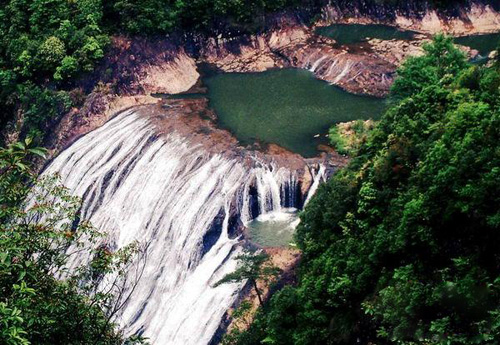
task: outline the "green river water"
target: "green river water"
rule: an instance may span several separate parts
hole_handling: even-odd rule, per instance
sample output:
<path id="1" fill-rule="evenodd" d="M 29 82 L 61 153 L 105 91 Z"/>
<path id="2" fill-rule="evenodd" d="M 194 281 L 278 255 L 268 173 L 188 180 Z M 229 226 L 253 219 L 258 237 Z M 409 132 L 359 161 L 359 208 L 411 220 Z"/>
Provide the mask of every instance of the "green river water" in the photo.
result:
<path id="1" fill-rule="evenodd" d="M 333 39 L 340 45 L 347 45 L 359 43 L 367 41 L 367 38 L 375 38 L 384 40 L 397 39 L 409 40 L 413 39 L 415 32 L 406 30 L 401 30 L 391 26 L 376 24 L 370 24 L 366 25 L 360 24 L 336 24 L 328 26 L 316 28 L 316 33 Z M 500 33 L 491 33 L 493 34 L 473 35 L 454 38 L 455 43 L 469 47 L 478 50 L 483 57 L 488 55 L 488 53 L 496 49 L 500 43 Z"/>
<path id="2" fill-rule="evenodd" d="M 326 135 L 330 127 L 336 123 L 360 119 L 378 119 L 386 108 L 386 100 L 350 94 L 317 79 L 310 71 L 295 69 L 284 69 L 257 73 L 230 73 L 209 75 L 202 80 L 208 88 L 209 105 L 217 112 L 220 126 L 229 130 L 245 145 L 257 142 L 266 143 L 275 143 L 306 157 L 318 155 L 317 145 L 328 142 Z M 286 246 L 293 242 L 293 236 L 298 217 L 296 210 L 286 210 L 282 212 L 263 215 L 247 224 L 250 238 L 254 243 L 264 246 Z M 399 30 L 389 26 L 379 25 L 346 25 L 341 24 L 316 29 L 318 34 L 334 38 L 341 46 L 363 42 L 366 38 L 391 39 L 412 39 L 415 32 Z M 487 54 L 497 46 L 500 39 L 500 34 L 471 36 L 458 38 L 454 42 L 479 50 L 482 56 Z M 199 97 L 195 94 L 190 97 Z"/>
<path id="3" fill-rule="evenodd" d="M 500 33 L 495 33 L 493 34 L 479 35 L 475 35 L 460 37 L 455 38 L 455 43 L 470 47 L 470 48 L 478 50 L 482 56 L 486 56 L 492 51 L 499 47 L 500 43 Z"/>
<path id="4" fill-rule="evenodd" d="M 375 24 L 364 25 L 362 24 L 335 24 L 324 27 L 319 27 L 315 30 L 317 34 L 331 38 L 341 45 L 346 45 L 364 42 L 369 38 L 375 38 L 384 40 L 397 39 L 411 40 L 414 36 L 415 32 L 411 31 L 403 31 L 391 26 Z"/>
<path id="5" fill-rule="evenodd" d="M 265 143 L 274 143 L 307 157 L 318 155 L 317 146 L 322 143 L 328 143 L 327 130 L 336 123 L 358 119 L 379 118 L 386 107 L 386 100 L 371 97 L 352 95 L 315 78 L 310 71 L 295 69 L 284 69 L 257 73 L 238 73 L 216 74 L 206 77 L 203 81 L 208 90 L 210 105 L 217 113 L 220 126 L 229 130 L 237 137 L 242 144 L 252 144 L 257 141 Z M 288 246 L 293 240 L 293 236 L 298 217 L 296 211 L 292 209 L 260 216 L 247 225 L 250 238 L 254 243 L 264 246 Z"/>
<path id="6" fill-rule="evenodd" d="M 387 105 L 385 100 L 372 97 L 352 95 L 315 78 L 310 71 L 295 69 L 284 69 L 257 73 L 237 73 L 215 74 L 205 79 L 204 83 L 208 88 L 209 105 L 217 112 L 220 126 L 229 130 L 245 145 L 259 141 L 265 143 L 274 143 L 307 157 L 318 155 L 317 145 L 329 142 L 325 136 L 329 128 L 336 123 L 360 119 L 379 119 Z"/>
<path id="7" fill-rule="evenodd" d="M 273 212 L 269 214 L 262 215 L 250 222 L 247 226 L 250 240 L 255 243 L 262 246 L 282 247 L 290 245 L 293 241 L 293 237 L 297 223 L 298 225 L 298 217 L 297 210 L 293 209 L 286 209 L 279 212 Z"/>

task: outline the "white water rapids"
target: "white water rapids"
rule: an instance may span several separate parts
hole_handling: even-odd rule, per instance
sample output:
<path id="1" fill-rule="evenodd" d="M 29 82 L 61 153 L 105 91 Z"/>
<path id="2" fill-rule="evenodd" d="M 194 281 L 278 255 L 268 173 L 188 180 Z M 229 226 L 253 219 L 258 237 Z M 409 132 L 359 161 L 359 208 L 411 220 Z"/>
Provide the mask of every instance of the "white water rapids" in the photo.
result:
<path id="1" fill-rule="evenodd" d="M 63 184 L 75 195 L 83 197 L 82 217 L 91 221 L 94 226 L 107 234 L 106 242 L 120 248 L 135 240 L 149 244 L 144 273 L 118 320 L 126 334 L 142 333 L 153 344 L 208 344 L 213 337 L 225 312 L 235 300 L 240 284 L 224 284 L 216 288 L 212 287 L 222 276 L 235 269 L 234 254 L 239 251 L 238 238 L 230 239 L 231 228 L 238 217 L 244 224 L 260 214 L 279 211 L 282 207 L 296 207 L 297 178 L 293 172 L 257 161 L 250 168 L 237 158 L 230 159 L 218 154 L 208 154 L 201 145 L 194 145 L 174 133 L 161 137 L 155 134 L 155 129 L 149 121 L 130 110 L 117 116 L 100 128 L 82 137 L 54 159 L 42 174 L 59 173 Z M 84 264 L 90 259 L 83 254 L 73 264 Z"/>

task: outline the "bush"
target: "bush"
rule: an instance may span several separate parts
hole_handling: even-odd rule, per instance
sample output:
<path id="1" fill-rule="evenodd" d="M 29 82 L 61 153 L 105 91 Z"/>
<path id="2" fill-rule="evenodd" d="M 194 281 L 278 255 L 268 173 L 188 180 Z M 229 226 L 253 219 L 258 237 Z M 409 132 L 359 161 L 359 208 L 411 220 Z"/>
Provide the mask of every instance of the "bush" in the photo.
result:
<path id="1" fill-rule="evenodd" d="M 89 248 L 89 244 L 100 239 L 102 235 L 89 224 L 79 218 L 80 200 L 69 195 L 68 191 L 57 182 L 57 177 L 52 176 L 36 180 L 29 167 L 28 159 L 33 155 L 44 156 L 44 150 L 32 146 L 31 140 L 13 145 L 6 149 L 0 147 L 0 318 L 0 344 L 121 344 L 126 340 L 115 328 L 113 320 L 127 296 L 119 294 L 125 283 L 121 273 L 130 265 L 136 264 L 140 248 L 135 244 L 113 253 L 103 247 L 96 249 Z M 80 255 L 85 251 L 93 257 L 90 265 L 78 266 L 68 270 L 67 265 L 74 255 Z M 116 278 L 108 283 L 101 280 L 103 274 L 114 274 Z M 133 342 L 142 342 L 136 337 Z"/>

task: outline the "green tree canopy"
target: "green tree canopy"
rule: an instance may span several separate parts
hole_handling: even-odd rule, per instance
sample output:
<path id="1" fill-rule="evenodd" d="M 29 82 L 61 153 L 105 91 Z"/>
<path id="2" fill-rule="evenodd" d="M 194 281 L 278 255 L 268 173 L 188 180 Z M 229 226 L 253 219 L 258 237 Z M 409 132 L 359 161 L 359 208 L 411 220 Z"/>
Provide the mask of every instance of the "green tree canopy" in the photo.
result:
<path id="1" fill-rule="evenodd" d="M 275 279 L 280 270 L 271 264 L 269 257 L 266 252 L 253 252 L 248 250 L 234 258 L 238 261 L 238 266 L 236 270 L 226 275 L 214 285 L 216 286 L 227 283 L 241 282 L 248 281 L 252 286 L 257 295 L 260 305 L 263 305 L 262 293 L 257 284 L 258 280 L 267 283 Z"/>
<path id="2" fill-rule="evenodd" d="M 102 234 L 79 218 L 80 200 L 69 195 L 68 191 L 60 185 L 54 176 L 36 179 L 30 168 L 29 160 L 33 155 L 42 157 L 45 150 L 32 146 L 32 142 L 28 140 L 22 143 L 16 143 L 5 149 L 0 147 L 0 343 L 9 345 L 44 344 L 122 344 L 125 339 L 115 328 L 113 321 L 127 297 L 124 283 L 138 277 L 123 278 L 123 272 L 132 265 L 139 264 L 141 249 L 136 243 L 113 253 L 105 247 L 91 249 L 91 243 L 101 239 Z M 79 266 L 68 269 L 67 265 L 73 256 L 88 252 L 93 258 L 90 265 Z M 116 278 L 107 282 L 101 281 L 103 274 L 110 274 Z M 134 337 L 128 340 L 131 344 L 141 342 L 140 338 Z"/>
<path id="3" fill-rule="evenodd" d="M 453 47 L 449 38 L 438 36 L 426 49 L 426 55 L 408 60 L 398 72 L 399 77 L 393 88 L 393 95 L 399 99 L 370 134 L 348 167 L 340 171 L 326 184 L 321 187 L 302 214 L 296 237 L 303 254 L 297 287 L 288 287 L 273 297 L 269 308 L 246 334 L 256 344 L 263 339 L 272 344 L 415 344 L 494 344 L 500 337 L 500 193 L 500 73 L 497 67 L 472 67 L 467 64 L 462 53 Z"/>

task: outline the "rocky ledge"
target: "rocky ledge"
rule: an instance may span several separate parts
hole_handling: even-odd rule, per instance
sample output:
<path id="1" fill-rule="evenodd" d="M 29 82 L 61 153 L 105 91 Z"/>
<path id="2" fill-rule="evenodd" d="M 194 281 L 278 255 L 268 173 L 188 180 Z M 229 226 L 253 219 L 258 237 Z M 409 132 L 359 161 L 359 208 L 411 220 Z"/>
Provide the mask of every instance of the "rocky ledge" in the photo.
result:
<path id="1" fill-rule="evenodd" d="M 169 40 L 152 41 L 127 39 L 122 37 L 114 39 L 113 69 L 121 72 L 117 77 L 120 92 L 125 94 L 180 93 L 194 87 L 201 77 L 196 66 L 201 63 L 209 63 L 224 72 L 259 72 L 276 68 L 298 68 L 310 70 L 316 77 L 352 93 L 382 97 L 386 96 L 395 77 L 396 68 L 409 56 L 422 54 L 422 44 L 429 40 L 431 36 L 423 34 L 417 35 L 414 40 L 393 40 L 385 41 L 373 39 L 367 42 L 348 46 L 340 46 L 332 39 L 316 35 L 314 29 L 291 22 L 276 27 L 268 32 L 256 35 L 240 36 L 234 38 L 212 37 L 184 44 L 191 47 L 189 54 L 182 46 L 172 44 Z M 476 56 L 477 52 L 463 47 L 470 57 Z"/>
<path id="2" fill-rule="evenodd" d="M 426 2 L 410 0 L 396 4 L 392 2 L 358 0 L 331 2 L 322 8 L 320 18 L 316 24 L 324 26 L 336 23 L 384 24 L 429 34 L 444 32 L 456 36 L 498 32 L 500 27 L 500 7 L 497 1 L 479 0 L 467 0 L 453 4 L 442 10 L 438 10 L 432 7 L 430 2 Z"/>
<path id="3" fill-rule="evenodd" d="M 334 40 L 314 34 L 314 30 L 303 26 L 294 26 L 281 28 L 265 34 L 250 37 L 245 40 L 224 40 L 210 39 L 202 50 L 202 59 L 216 66 L 221 70 L 227 72 L 253 72 L 262 71 L 273 68 L 300 68 L 310 70 L 318 78 L 340 87 L 352 93 L 365 94 L 382 97 L 386 95 L 392 82 L 397 65 L 370 52 L 352 52 L 344 48 L 337 47 Z"/>
<path id="4" fill-rule="evenodd" d="M 140 106 L 136 107 L 136 113 L 151 120 L 157 129 L 160 136 L 175 132 L 188 139 L 190 143 L 200 146 L 207 154 L 224 156 L 231 159 L 236 159 L 249 168 L 253 168 L 262 164 L 273 165 L 278 169 L 282 167 L 295 172 L 299 178 L 300 198 L 301 205 L 313 182 L 313 176 L 318 169 L 320 164 L 325 166 L 328 177 L 337 169 L 347 164 L 347 158 L 332 151 L 321 153 L 318 157 L 306 159 L 275 144 L 264 144 L 256 143 L 245 147 L 241 146 L 236 138 L 228 131 L 218 127 L 216 115 L 208 106 L 208 99 L 202 97 L 194 99 L 161 99 L 157 104 Z"/>

